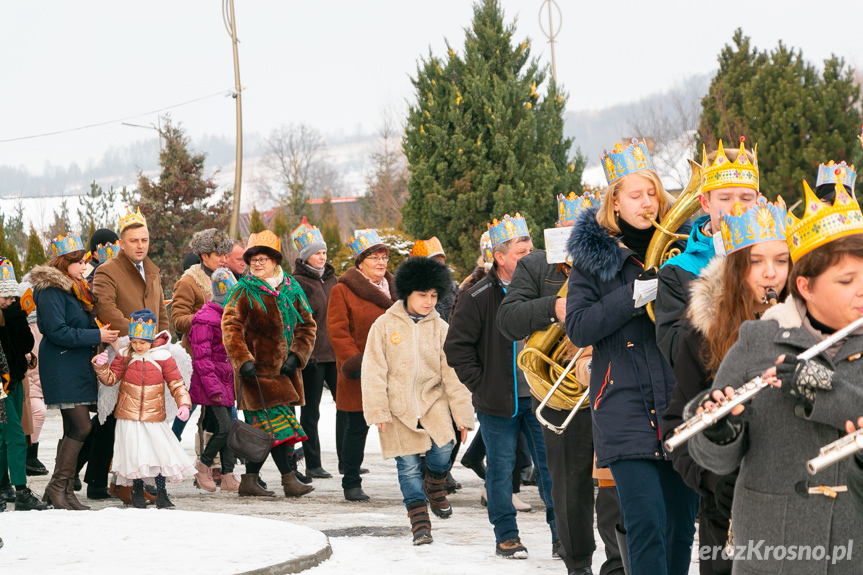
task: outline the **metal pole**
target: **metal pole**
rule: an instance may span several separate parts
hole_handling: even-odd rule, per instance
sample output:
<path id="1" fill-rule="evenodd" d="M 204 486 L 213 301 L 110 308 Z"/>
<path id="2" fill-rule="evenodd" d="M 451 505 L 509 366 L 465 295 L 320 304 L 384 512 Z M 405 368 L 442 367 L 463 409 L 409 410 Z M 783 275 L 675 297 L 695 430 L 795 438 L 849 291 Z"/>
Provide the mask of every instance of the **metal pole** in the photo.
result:
<path id="1" fill-rule="evenodd" d="M 236 117 L 237 125 L 235 181 L 234 189 L 233 206 L 229 228 L 229 235 L 233 238 L 237 237 L 240 208 L 242 173 L 242 108 L 241 97 L 242 89 L 240 78 L 236 29 L 235 25 L 234 0 L 223 0 L 223 19 L 233 44 L 233 52 L 235 83 Z"/>

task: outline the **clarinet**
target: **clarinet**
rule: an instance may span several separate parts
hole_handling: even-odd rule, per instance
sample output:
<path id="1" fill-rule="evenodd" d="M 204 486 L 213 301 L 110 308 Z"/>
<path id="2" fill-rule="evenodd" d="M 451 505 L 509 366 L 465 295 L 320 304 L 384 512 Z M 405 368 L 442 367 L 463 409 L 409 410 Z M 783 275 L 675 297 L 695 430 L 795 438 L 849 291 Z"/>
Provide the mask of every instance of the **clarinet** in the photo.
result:
<path id="1" fill-rule="evenodd" d="M 819 455 L 807 461 L 807 467 L 812 476 L 823 469 L 832 465 L 855 454 L 858 450 L 863 450 L 863 428 L 858 430 L 835 441 L 823 447 L 819 451 Z"/>
<path id="2" fill-rule="evenodd" d="M 717 408 L 711 411 L 706 410 L 694 416 L 676 428 L 668 439 L 663 444 L 669 453 L 692 437 L 714 424 L 727 415 L 737 406 L 749 401 L 769 384 L 763 380 L 761 376 L 757 376 L 735 390 L 733 398 L 727 400 Z M 816 356 L 863 325 L 863 316 L 798 355 L 798 361 L 806 361 Z"/>

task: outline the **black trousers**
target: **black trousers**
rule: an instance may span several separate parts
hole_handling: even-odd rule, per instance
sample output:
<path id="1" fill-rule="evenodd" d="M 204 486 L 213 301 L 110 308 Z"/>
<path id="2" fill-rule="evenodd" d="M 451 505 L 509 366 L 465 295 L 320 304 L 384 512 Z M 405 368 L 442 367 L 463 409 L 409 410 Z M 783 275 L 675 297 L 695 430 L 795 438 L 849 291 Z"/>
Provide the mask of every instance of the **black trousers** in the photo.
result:
<path id="1" fill-rule="evenodd" d="M 338 374 L 335 362 L 324 362 L 309 365 L 302 371 L 305 399 L 305 405 L 301 407 L 300 416 L 300 424 L 308 438 L 303 444 L 303 450 L 307 469 L 321 467 L 321 451 L 318 427 L 320 416 L 320 405 L 325 381 L 335 401 Z M 341 455 L 346 425 L 346 419 L 345 412 L 337 411 L 336 422 L 336 449 L 340 465 L 342 465 Z"/>
<path id="2" fill-rule="evenodd" d="M 369 427 L 366 423 L 363 412 L 345 412 L 346 426 L 342 449 L 342 461 L 344 474 L 342 480 L 342 489 L 361 487 L 362 482 L 359 472 L 364 456 L 364 450 Z"/>
<path id="3" fill-rule="evenodd" d="M 208 467 L 212 465 L 216 455 L 220 455 L 222 473 L 232 473 L 235 465 L 235 457 L 232 451 L 227 446 L 227 440 L 232 426 L 231 407 L 227 406 L 201 406 L 207 416 L 202 426 L 207 429 L 206 423 L 215 424 L 215 429 L 211 431 L 212 435 L 203 450 L 200 457 L 202 463 Z"/>
<path id="4" fill-rule="evenodd" d="M 552 481 L 552 499 L 554 504 L 556 527 L 561 543 L 560 555 L 569 570 L 591 566 L 593 553 L 596 548 L 593 529 L 594 515 L 594 502 L 592 422 L 590 409 L 583 409 L 578 412 L 564 432 L 559 435 L 543 426 L 543 435 L 546 445 L 547 462 Z M 606 547 L 607 560 L 601 571 L 602 575 L 623 571 L 614 530 L 615 523 L 622 523 L 616 498 L 616 489 L 604 488 L 599 490 L 603 505 L 601 514 L 599 497 L 596 502 L 597 518 L 597 528 Z M 541 415 L 556 426 L 562 424 L 570 412 L 545 409 Z M 534 398 L 532 408 L 537 409 L 539 401 Z M 619 571 L 612 569 L 615 557 Z"/>
<path id="5" fill-rule="evenodd" d="M 91 487 L 97 488 L 101 487 L 106 488 L 108 484 L 108 476 L 113 455 L 116 420 L 113 414 L 108 415 L 104 424 L 99 424 L 98 417 L 90 435 L 91 441 L 90 449 L 84 481 Z"/>
<path id="6" fill-rule="evenodd" d="M 717 547 L 722 547 L 726 544 L 729 520 L 717 510 L 712 494 L 706 494 L 701 497 L 699 513 L 699 546 L 702 548 L 706 546 L 712 550 Z M 733 560 L 724 558 L 720 554 L 714 559 L 711 551 L 710 559 L 699 561 L 699 575 L 729 575 L 732 571 Z"/>

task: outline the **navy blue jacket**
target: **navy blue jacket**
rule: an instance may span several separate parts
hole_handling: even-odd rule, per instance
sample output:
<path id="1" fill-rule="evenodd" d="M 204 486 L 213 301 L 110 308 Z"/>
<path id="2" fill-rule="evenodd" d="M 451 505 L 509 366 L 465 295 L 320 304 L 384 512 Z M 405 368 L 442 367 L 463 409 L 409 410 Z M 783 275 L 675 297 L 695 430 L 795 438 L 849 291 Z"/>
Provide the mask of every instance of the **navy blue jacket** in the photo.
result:
<path id="1" fill-rule="evenodd" d="M 620 244 L 619 238 L 612 236 L 596 221 L 596 209 L 579 214 L 569 241 L 568 248 L 573 259 L 567 296 L 566 332 L 573 344 L 579 347 L 593 346 L 590 387 L 590 396 L 593 419 L 593 437 L 598 467 L 607 467 L 611 462 L 627 459 L 668 459 L 660 440 L 659 418 L 668 405 L 674 385 L 673 372 L 657 347 L 655 327 L 643 307 L 635 308 L 633 298 L 633 281 L 643 272 L 643 266 L 632 251 Z"/>
<path id="2" fill-rule="evenodd" d="M 72 280 L 55 268 L 46 265 L 34 268 L 30 274 L 33 287 L 34 300 L 37 307 L 37 324 L 43 336 L 39 351 L 39 373 L 46 404 L 69 403 L 97 403 L 97 382 L 91 359 L 95 356 L 101 340 L 101 335 L 93 314 L 85 310 L 72 291 Z"/>

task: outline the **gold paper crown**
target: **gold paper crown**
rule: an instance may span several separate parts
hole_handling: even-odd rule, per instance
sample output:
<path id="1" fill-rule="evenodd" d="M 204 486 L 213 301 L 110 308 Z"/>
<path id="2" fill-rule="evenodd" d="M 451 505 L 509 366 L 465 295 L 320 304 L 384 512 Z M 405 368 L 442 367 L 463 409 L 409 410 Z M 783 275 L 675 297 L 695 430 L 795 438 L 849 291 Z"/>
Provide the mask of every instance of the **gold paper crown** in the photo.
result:
<path id="1" fill-rule="evenodd" d="M 863 217 L 858 202 L 846 192 L 845 187 L 837 181 L 835 199 L 832 204 L 821 202 L 804 179 L 804 192 L 805 210 L 803 219 L 798 219 L 789 211 L 787 217 L 787 228 L 786 237 L 792 261 L 797 262 L 802 256 L 819 247 L 836 239 L 850 235 L 863 233 Z"/>
<path id="2" fill-rule="evenodd" d="M 747 187 L 759 191 L 759 175 L 757 157 L 757 144 L 752 150 L 753 162 L 750 162 L 745 150 L 744 143 L 745 139 L 741 137 L 740 146 L 737 157 L 734 162 L 730 162 L 725 154 L 721 138 L 719 141 L 715 158 L 712 165 L 708 163 L 706 148 L 703 146 L 702 175 L 702 183 L 701 192 L 705 193 L 721 187 Z"/>
<path id="3" fill-rule="evenodd" d="M 250 234 L 247 247 L 246 249 L 248 250 L 254 247 L 262 246 L 270 248 L 280 253 L 280 238 L 272 232 L 268 230 L 265 230 L 261 232 Z"/>
<path id="4" fill-rule="evenodd" d="M 118 229 L 121 234 L 128 226 L 135 224 L 139 224 L 145 227 L 147 226 L 146 220 L 140 211 L 140 207 L 138 207 L 136 213 L 131 212 L 128 206 L 126 206 L 126 214 L 120 218 Z"/>

